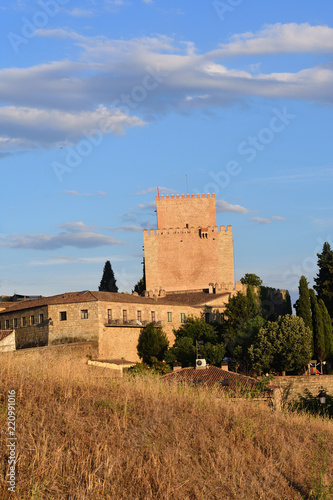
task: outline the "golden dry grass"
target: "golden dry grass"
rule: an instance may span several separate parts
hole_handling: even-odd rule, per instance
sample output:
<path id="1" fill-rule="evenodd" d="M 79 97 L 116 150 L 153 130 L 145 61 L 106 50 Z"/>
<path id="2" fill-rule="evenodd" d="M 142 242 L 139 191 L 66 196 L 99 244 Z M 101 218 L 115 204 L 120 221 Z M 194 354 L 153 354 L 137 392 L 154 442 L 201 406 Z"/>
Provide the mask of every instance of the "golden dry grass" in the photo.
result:
<path id="1" fill-rule="evenodd" d="M 216 398 L 216 394 L 168 386 L 155 379 L 111 379 L 84 365 L 62 361 L 38 360 L 37 364 L 23 357 L 12 358 L 2 355 L 0 359 L 1 387 L 1 450 L 2 466 L 0 498 L 93 500 L 104 499 L 168 499 L 172 500 L 201 499 L 328 499 L 333 498 L 333 472 L 332 463 L 333 451 L 332 422 L 288 413 L 271 414 L 268 408 L 244 401 L 233 402 Z M 7 392 L 10 388 L 16 390 L 18 452 L 16 494 L 8 492 L 5 477 L 7 470 L 6 432 Z"/>

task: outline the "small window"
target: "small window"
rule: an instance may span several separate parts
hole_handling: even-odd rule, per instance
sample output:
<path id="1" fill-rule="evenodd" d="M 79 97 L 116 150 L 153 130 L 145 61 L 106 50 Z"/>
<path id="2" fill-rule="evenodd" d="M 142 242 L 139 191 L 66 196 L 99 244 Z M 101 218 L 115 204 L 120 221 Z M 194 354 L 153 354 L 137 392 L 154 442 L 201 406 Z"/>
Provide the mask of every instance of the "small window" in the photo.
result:
<path id="1" fill-rule="evenodd" d="M 181 323 L 185 323 L 185 318 L 186 320 L 185 316 L 185 313 L 180 313 L 180 317 Z"/>
<path id="2" fill-rule="evenodd" d="M 22 326 L 26 326 L 26 317 L 22 317 Z"/>
<path id="3" fill-rule="evenodd" d="M 112 321 L 112 310 L 110 309 L 107 310 L 107 315 L 108 323 L 109 325 Z"/>
<path id="4" fill-rule="evenodd" d="M 127 310 L 123 310 L 123 322 L 126 323 L 127 323 Z"/>
<path id="5" fill-rule="evenodd" d="M 39 323 L 43 323 L 44 319 L 43 314 L 40 314 L 39 317 Z"/>
<path id="6" fill-rule="evenodd" d="M 66 311 L 62 311 L 58 314 L 60 314 L 60 321 L 66 321 L 67 319 L 67 313 Z"/>
<path id="7" fill-rule="evenodd" d="M 156 319 L 155 315 L 155 311 L 151 311 L 151 322 L 155 322 Z"/>
<path id="8" fill-rule="evenodd" d="M 5 329 L 9 329 L 9 320 L 5 320 Z"/>
<path id="9" fill-rule="evenodd" d="M 137 320 L 141 322 L 142 318 L 141 311 L 137 311 Z"/>
<path id="10" fill-rule="evenodd" d="M 88 319 L 88 310 L 81 310 L 81 319 Z"/>
<path id="11" fill-rule="evenodd" d="M 34 325 L 35 323 L 35 318 L 33 314 L 30 318 L 30 325 Z"/>
<path id="12" fill-rule="evenodd" d="M 13 323 L 14 328 L 18 327 L 17 326 L 17 322 L 18 324 L 17 319 L 18 318 L 14 318 Z"/>
<path id="13" fill-rule="evenodd" d="M 167 312 L 167 320 L 168 322 L 172 322 L 172 313 L 171 312 Z"/>

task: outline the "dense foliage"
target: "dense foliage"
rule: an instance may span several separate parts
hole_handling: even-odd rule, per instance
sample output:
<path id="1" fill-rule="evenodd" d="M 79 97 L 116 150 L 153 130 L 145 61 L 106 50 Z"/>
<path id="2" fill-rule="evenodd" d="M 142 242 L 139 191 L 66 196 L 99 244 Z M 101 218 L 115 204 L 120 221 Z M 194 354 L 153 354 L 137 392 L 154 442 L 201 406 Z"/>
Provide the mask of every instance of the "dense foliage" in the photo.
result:
<path id="1" fill-rule="evenodd" d="M 149 323 L 141 330 L 138 341 L 137 350 L 139 356 L 143 361 L 143 362 L 151 365 L 155 357 L 158 361 L 162 361 L 165 353 L 168 348 L 169 344 L 168 338 L 162 328 L 154 325 L 154 323 Z"/>
<path id="2" fill-rule="evenodd" d="M 202 358 L 206 359 L 208 364 L 219 365 L 224 357 L 225 351 L 225 347 L 222 341 L 216 326 L 206 323 L 203 319 L 199 318 L 188 317 L 186 321 L 178 330 L 174 330 L 175 339 L 175 343 L 166 353 L 165 360 L 170 363 L 177 361 L 181 363 L 183 367 L 188 366 L 194 366 L 197 354 Z M 196 342 L 200 342 L 199 347 L 198 353 L 196 347 Z"/>
<path id="3" fill-rule="evenodd" d="M 116 280 L 112 268 L 110 261 L 106 261 L 105 265 L 104 266 L 103 275 L 100 283 L 99 290 L 99 291 L 114 292 L 118 292 L 118 288 L 116 284 Z"/>
<path id="4" fill-rule="evenodd" d="M 260 373 L 264 370 L 273 369 L 279 371 L 299 372 L 310 361 L 312 353 L 312 335 L 310 329 L 305 326 L 303 319 L 292 315 L 280 316 L 276 322 L 268 322 L 266 326 L 260 328 L 253 344 L 249 349 L 249 354 L 254 368 Z"/>
<path id="5" fill-rule="evenodd" d="M 240 283 L 254 286 L 259 287 L 264 282 L 255 274 L 247 273 L 240 279 Z"/>
<path id="6" fill-rule="evenodd" d="M 329 242 L 324 242 L 323 249 L 321 254 L 317 254 L 318 258 L 318 266 L 319 270 L 317 275 L 314 279 L 316 284 L 313 288 L 317 291 L 318 298 L 323 300 L 326 306 L 328 311 L 331 318 L 333 318 L 333 250 L 332 252 Z"/>

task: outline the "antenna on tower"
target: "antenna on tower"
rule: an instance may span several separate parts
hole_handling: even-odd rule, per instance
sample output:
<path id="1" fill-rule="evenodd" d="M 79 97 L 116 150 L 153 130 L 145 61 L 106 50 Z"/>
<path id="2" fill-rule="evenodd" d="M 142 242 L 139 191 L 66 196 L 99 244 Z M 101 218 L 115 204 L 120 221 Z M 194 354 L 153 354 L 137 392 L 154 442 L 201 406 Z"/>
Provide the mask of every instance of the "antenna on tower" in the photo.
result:
<path id="1" fill-rule="evenodd" d="M 187 174 L 185 174 L 186 180 L 186 185 L 187 195 L 188 193 L 188 178 Z"/>

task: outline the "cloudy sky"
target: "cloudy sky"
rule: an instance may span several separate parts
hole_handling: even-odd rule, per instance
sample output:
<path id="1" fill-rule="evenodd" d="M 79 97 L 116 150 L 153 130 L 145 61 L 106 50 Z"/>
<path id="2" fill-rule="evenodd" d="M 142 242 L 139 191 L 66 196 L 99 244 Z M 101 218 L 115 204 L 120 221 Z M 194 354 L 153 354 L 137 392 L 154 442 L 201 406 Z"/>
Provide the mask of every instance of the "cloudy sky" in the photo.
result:
<path id="1" fill-rule="evenodd" d="M 326 240 L 333 244 L 332 153 L 333 57 L 333 10 L 332 1 L 270 0 L 182 0 L 0 0 L 1 18 L 0 123 L 1 214 L 0 231 L 0 294 L 51 294 L 84 289 L 98 289 L 105 260 L 111 261 L 121 291 L 130 291 L 142 273 L 142 229 L 156 227 L 155 204 L 156 186 L 163 193 L 187 193 L 216 192 L 219 225 L 233 225 L 236 280 L 248 272 L 258 274 L 267 285 L 296 291 L 300 275 L 305 274 L 311 282 L 316 272 L 316 255 Z"/>

